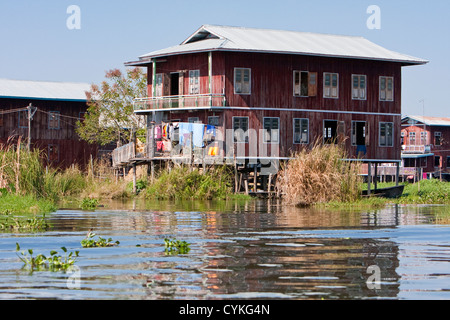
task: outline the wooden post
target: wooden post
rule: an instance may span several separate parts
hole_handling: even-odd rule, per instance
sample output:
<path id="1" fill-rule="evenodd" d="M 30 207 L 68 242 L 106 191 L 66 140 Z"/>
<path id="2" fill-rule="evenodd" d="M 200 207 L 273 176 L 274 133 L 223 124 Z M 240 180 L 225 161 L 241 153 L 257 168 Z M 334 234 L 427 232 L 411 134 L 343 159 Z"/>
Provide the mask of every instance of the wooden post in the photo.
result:
<path id="1" fill-rule="evenodd" d="M 374 181 L 374 190 L 377 190 L 378 188 L 378 163 L 375 163 Z"/>
<path id="2" fill-rule="evenodd" d="M 367 193 L 369 197 L 371 194 L 371 181 L 372 177 L 371 162 L 369 162 L 368 165 L 368 193 Z"/>
<path id="3" fill-rule="evenodd" d="M 272 174 L 269 174 L 268 181 L 268 188 L 267 186 L 268 190 L 267 190 L 270 197 L 271 193 L 271 186 L 272 178 Z"/>
<path id="4" fill-rule="evenodd" d="M 257 190 L 257 166 L 255 163 L 254 170 L 254 183 L 253 192 L 255 192 L 256 194 Z"/>
<path id="5" fill-rule="evenodd" d="M 31 151 L 31 109 L 32 105 L 31 103 L 27 106 L 28 116 L 28 136 L 27 147 L 28 151 Z"/>
<path id="6" fill-rule="evenodd" d="M 133 163 L 133 167 L 132 165 L 133 171 L 133 192 L 135 195 L 137 191 L 136 184 L 137 186 L 136 176 L 137 174 L 136 163 Z"/>
<path id="7" fill-rule="evenodd" d="M 249 195 L 249 187 L 248 183 L 249 185 L 248 181 L 249 175 L 246 175 L 246 178 L 244 180 L 245 190 L 245 194 L 248 195 Z"/>
<path id="8" fill-rule="evenodd" d="M 400 164 L 401 163 L 397 162 L 396 167 L 396 186 L 399 186 L 399 182 L 400 170 Z"/>
<path id="9" fill-rule="evenodd" d="M 155 173 L 155 165 L 153 160 L 151 160 L 151 182 L 153 185 Z"/>
<path id="10" fill-rule="evenodd" d="M 193 132 L 190 132 L 190 163 L 190 170 L 192 173 L 194 162 L 194 151 L 193 136 Z"/>

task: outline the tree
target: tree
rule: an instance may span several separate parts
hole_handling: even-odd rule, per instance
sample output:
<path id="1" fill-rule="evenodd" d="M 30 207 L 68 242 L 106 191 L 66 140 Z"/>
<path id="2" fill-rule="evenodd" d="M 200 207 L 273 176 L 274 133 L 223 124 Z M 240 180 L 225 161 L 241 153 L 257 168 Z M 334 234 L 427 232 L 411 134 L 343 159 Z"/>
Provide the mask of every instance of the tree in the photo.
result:
<path id="1" fill-rule="evenodd" d="M 145 123 L 143 117 L 134 114 L 133 109 L 133 102 L 135 98 L 145 97 L 147 94 L 147 78 L 146 73 L 139 68 L 127 69 L 125 76 L 119 69 L 114 69 L 106 72 L 106 79 L 100 86 L 93 84 L 90 91 L 86 92 L 88 103 L 88 108 L 83 120 L 77 122 L 77 134 L 84 140 L 90 143 L 95 143 L 101 145 L 105 145 L 116 141 L 118 146 L 122 144 L 131 141 L 133 133 L 144 129 Z"/>

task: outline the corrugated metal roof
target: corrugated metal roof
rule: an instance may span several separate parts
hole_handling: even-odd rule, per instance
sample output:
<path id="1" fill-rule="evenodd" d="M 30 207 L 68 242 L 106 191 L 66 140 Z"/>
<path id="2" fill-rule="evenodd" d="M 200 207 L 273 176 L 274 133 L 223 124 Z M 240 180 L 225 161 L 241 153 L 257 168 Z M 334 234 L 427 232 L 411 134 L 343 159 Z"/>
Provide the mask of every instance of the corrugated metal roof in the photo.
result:
<path id="1" fill-rule="evenodd" d="M 423 123 L 428 126 L 450 126 L 450 118 L 440 117 L 417 116 L 416 116 L 406 116 L 402 118 L 402 122 L 408 121 L 411 120 Z"/>
<path id="2" fill-rule="evenodd" d="M 406 65 L 426 64 L 426 60 L 391 51 L 371 42 L 363 37 L 347 36 L 291 31 L 287 31 L 226 26 L 203 25 L 193 34 L 179 45 L 145 54 L 139 58 L 143 61 L 153 58 L 193 52 L 214 51 L 220 50 L 227 51 L 264 52 L 338 57 L 345 58 L 353 58 L 399 62 Z"/>
<path id="3" fill-rule="evenodd" d="M 34 99 L 57 100 L 66 100 L 70 101 L 74 100 L 85 101 L 87 100 L 85 93 L 86 91 L 90 91 L 90 84 L 84 83 L 56 82 L 36 81 L 0 79 L 0 98 L 16 98 L 21 99 L 25 98 Z"/>

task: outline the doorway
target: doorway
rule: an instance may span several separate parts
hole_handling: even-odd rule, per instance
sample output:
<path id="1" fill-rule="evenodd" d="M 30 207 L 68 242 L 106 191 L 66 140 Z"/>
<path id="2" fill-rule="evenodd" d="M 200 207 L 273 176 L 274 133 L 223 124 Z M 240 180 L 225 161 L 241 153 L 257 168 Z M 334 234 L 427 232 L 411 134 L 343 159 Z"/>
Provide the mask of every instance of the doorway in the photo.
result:
<path id="1" fill-rule="evenodd" d="M 324 144 L 336 144 L 337 142 L 337 131 L 338 121 L 336 120 L 324 120 Z"/>
<path id="2" fill-rule="evenodd" d="M 179 89 L 179 85 L 180 75 L 177 71 L 177 73 L 171 73 L 171 80 L 170 95 L 173 96 L 177 96 L 180 94 Z"/>

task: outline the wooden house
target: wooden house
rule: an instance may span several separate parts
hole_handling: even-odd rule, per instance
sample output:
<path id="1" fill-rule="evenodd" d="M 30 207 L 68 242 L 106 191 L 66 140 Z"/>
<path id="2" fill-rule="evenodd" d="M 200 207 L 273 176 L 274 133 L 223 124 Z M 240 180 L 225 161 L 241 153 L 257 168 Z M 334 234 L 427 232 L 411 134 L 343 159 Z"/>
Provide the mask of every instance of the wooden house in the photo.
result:
<path id="1" fill-rule="evenodd" d="M 91 157 L 97 157 L 98 147 L 82 141 L 75 132 L 76 122 L 82 118 L 87 109 L 87 101 L 85 92 L 90 90 L 90 85 L 83 83 L 72 83 L 0 79 L 0 145 L 5 146 L 15 144 L 20 136 L 23 147 L 27 147 L 30 140 L 29 148 L 41 150 L 46 164 L 63 168 L 76 164 L 84 168 L 88 163 Z"/>
<path id="2" fill-rule="evenodd" d="M 267 159 L 288 159 L 293 153 L 311 145 L 318 139 L 324 143 L 344 143 L 350 159 L 363 159 L 367 162 L 383 162 L 400 163 L 401 146 L 400 141 L 402 66 L 424 65 L 427 61 L 388 50 L 360 37 L 223 26 L 203 25 L 179 45 L 140 56 L 137 61 L 127 62 L 127 66 L 147 67 L 148 71 L 148 98 L 136 100 L 135 112 L 147 117 L 150 130 L 163 123 L 198 123 L 213 126 L 220 132 L 221 141 L 218 154 L 225 160 L 232 158 L 249 162 Z M 153 144 L 142 159 L 155 157 Z M 151 132 L 148 137 L 150 142 L 154 136 Z"/>
<path id="3" fill-rule="evenodd" d="M 450 118 L 417 116 L 407 116 L 402 119 L 401 142 L 402 140 L 402 155 L 404 176 L 410 176 L 410 179 L 418 179 L 434 177 L 447 179 L 450 178 Z"/>

